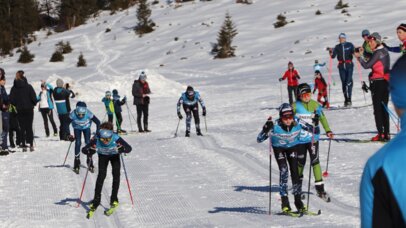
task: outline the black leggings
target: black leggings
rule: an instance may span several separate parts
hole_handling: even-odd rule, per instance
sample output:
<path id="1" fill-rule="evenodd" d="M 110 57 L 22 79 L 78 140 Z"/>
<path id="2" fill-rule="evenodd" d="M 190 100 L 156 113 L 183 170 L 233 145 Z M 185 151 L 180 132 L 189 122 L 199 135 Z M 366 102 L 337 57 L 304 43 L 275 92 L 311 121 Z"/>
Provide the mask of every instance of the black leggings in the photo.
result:
<path id="1" fill-rule="evenodd" d="M 53 117 L 53 110 L 48 108 L 43 108 L 45 109 L 40 109 L 41 114 L 44 122 L 44 126 L 45 130 L 47 136 L 51 135 L 50 134 L 48 123 L 48 117 L 50 121 L 53 129 L 54 134 L 58 133 L 57 132 L 57 128 Z"/>
<path id="2" fill-rule="evenodd" d="M 17 117 L 21 130 L 21 142 L 22 146 L 28 146 L 25 144 L 29 144 L 31 146 L 33 146 L 33 125 L 34 111 L 32 110 L 26 110 L 18 112 Z"/>
<path id="3" fill-rule="evenodd" d="M 144 128 L 148 128 L 148 122 L 149 108 L 149 104 L 138 104 L 140 105 L 136 105 L 137 111 L 137 125 L 140 131 L 142 129 L 141 120 L 141 119 L 143 115 L 143 120 Z"/>
<path id="4" fill-rule="evenodd" d="M 113 155 L 103 155 L 99 154 L 98 157 L 98 168 L 99 170 L 96 183 L 95 189 L 95 193 L 93 202 L 93 206 L 96 208 L 100 205 L 101 197 L 101 193 L 106 176 L 107 172 L 107 167 L 109 162 L 111 163 L 112 169 L 113 180 L 112 185 L 112 191 L 110 201 L 111 205 L 114 201 L 118 201 L 118 196 L 117 198 L 120 182 L 120 168 L 121 170 L 120 156 L 119 154 Z"/>
<path id="5" fill-rule="evenodd" d="M 189 133 L 191 128 L 191 123 L 192 115 L 192 113 L 195 121 L 195 126 L 197 131 L 200 130 L 200 122 L 198 105 L 196 102 L 196 104 L 192 106 L 184 105 L 183 108 L 186 114 L 186 129 Z"/>
<path id="6" fill-rule="evenodd" d="M 297 99 L 297 86 L 288 86 L 289 104 L 290 103 L 292 105 L 294 101 L 298 100 Z"/>
<path id="7" fill-rule="evenodd" d="M 390 131 L 389 122 L 389 115 L 384 106 L 388 107 L 389 93 L 389 83 L 385 80 L 375 80 L 370 82 L 370 88 L 372 97 L 374 113 L 376 127 L 379 134 L 389 135 Z"/>
<path id="8" fill-rule="evenodd" d="M 279 185 L 280 189 L 280 196 L 288 196 L 288 183 L 287 185 L 289 175 L 288 166 L 289 163 L 289 169 L 291 174 L 292 184 L 292 191 L 293 195 L 297 195 L 301 194 L 301 185 L 299 181 L 298 166 L 297 154 L 298 148 L 297 146 L 290 148 L 279 148 L 273 147 L 275 158 L 279 167 L 280 175 Z"/>

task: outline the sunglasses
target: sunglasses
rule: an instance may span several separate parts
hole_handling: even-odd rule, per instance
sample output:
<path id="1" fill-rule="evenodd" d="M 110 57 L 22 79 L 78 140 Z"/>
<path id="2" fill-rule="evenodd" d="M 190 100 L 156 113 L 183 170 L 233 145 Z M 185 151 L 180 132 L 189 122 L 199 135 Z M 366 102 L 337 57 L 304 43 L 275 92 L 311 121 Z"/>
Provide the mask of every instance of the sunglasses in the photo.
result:
<path id="1" fill-rule="evenodd" d="M 286 115 L 288 116 L 283 116 L 281 119 L 284 121 L 288 120 L 292 120 L 293 119 L 293 115 Z"/>
<path id="2" fill-rule="evenodd" d="M 83 118 L 85 114 L 81 113 L 80 113 L 76 115 L 80 118 Z"/>
<path id="3" fill-rule="evenodd" d="M 110 142 L 112 138 L 100 138 L 100 142 L 101 141 L 104 143 L 109 143 Z"/>
<path id="4" fill-rule="evenodd" d="M 372 36 L 368 36 L 368 39 L 371 40 L 376 40 L 376 38 Z"/>
<path id="5" fill-rule="evenodd" d="M 311 93 L 304 93 L 306 94 L 302 94 L 301 97 L 302 98 L 311 98 Z"/>

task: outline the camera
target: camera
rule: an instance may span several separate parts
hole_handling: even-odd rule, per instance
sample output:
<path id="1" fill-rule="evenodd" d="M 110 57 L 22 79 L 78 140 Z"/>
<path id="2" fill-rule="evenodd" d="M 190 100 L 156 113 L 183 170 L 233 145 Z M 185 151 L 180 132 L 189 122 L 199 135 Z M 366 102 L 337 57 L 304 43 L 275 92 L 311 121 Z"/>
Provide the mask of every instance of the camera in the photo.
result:
<path id="1" fill-rule="evenodd" d="M 358 48 L 355 48 L 355 52 L 359 53 L 360 51 L 360 47 L 356 47 Z"/>

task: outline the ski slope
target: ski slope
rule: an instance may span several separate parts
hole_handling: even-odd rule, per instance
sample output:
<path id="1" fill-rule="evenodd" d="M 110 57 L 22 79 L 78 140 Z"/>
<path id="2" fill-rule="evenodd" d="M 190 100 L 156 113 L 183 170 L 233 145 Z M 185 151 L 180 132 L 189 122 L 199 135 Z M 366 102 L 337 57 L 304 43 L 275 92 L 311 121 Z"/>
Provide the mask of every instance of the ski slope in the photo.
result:
<path id="1" fill-rule="evenodd" d="M 0 158 L 0 227 L 271 227 L 359 227 L 359 183 L 363 167 L 368 157 L 382 147 L 382 143 L 356 143 L 332 142 L 328 177 L 325 181 L 326 190 L 332 197 L 332 203 L 326 203 L 315 196 L 315 190 L 312 183 L 310 205 L 311 210 L 322 209 L 322 215 L 315 217 L 307 216 L 296 218 L 267 214 L 269 190 L 272 196 L 272 212 L 280 212 L 280 199 L 278 191 L 279 172 L 274 157 L 271 164 L 272 184 L 269 188 L 269 158 L 268 145 L 256 143 L 256 137 L 267 117 L 271 115 L 277 117 L 277 107 L 281 104 L 281 85 L 283 102 L 287 101 L 286 81 L 280 85 L 277 79 L 286 70 L 288 61 L 292 61 L 301 74 L 303 82 L 312 83 L 314 59 L 329 63 L 325 48 L 335 46 L 339 32 L 346 32 L 348 40 L 359 46 L 362 42 L 360 34 L 363 29 L 380 32 L 390 45 L 398 45 L 395 29 L 404 19 L 405 2 L 384 0 L 379 3 L 361 0 L 349 1 L 349 17 L 334 9 L 336 2 L 317 0 L 296 1 L 292 0 L 277 1 L 257 0 L 251 5 L 236 4 L 229 0 L 187 3 L 176 9 L 162 0 L 160 4 L 152 6 L 152 18 L 158 26 L 154 32 L 139 39 L 132 30 L 136 22 L 135 8 L 112 15 L 107 12 L 70 31 L 45 37 L 46 31 L 37 32 L 38 40 L 29 45 L 29 50 L 36 55 L 34 63 L 25 65 L 17 63 L 17 56 L 0 59 L 0 66 L 7 71 L 7 92 L 11 87 L 14 73 L 21 68 L 38 93 L 41 79 L 54 84 L 58 77 L 69 83 L 78 95 L 72 104 L 82 99 L 99 119 L 105 119 L 105 111 L 101 100 L 106 90 L 118 89 L 120 96 L 129 96 L 129 109 L 123 106 L 124 130 L 135 129 L 135 108 L 132 104 L 131 87 L 140 70 L 146 70 L 152 92 L 149 124 L 152 132 L 148 134 L 130 134 L 122 137 L 134 147 L 132 153 L 124 157 L 135 205 L 132 207 L 123 171 L 119 194 L 120 207 L 112 217 L 103 216 L 103 207 L 108 207 L 112 180 L 109 170 L 103 189 L 102 202 L 93 219 L 85 219 L 86 211 L 93 196 L 97 173 L 88 175 L 82 203 L 77 208 L 77 202 L 85 175 L 84 167 L 78 176 L 71 171 L 73 164 L 73 145 L 66 166 L 61 166 L 70 142 L 60 142 L 56 137 L 46 138 L 41 116 L 35 111 L 35 152 L 17 152 Z M 325 111 L 331 128 L 338 139 L 369 139 L 375 135 L 372 105 L 357 109 L 335 110 Z M 207 132 L 203 129 L 204 137 L 197 137 L 193 130 L 190 138 L 184 138 L 185 120 L 181 121 L 177 138 L 173 137 L 177 125 L 176 102 L 188 84 L 200 91 L 207 106 Z M 235 59 L 215 60 L 209 53 L 227 11 L 231 14 L 239 33 L 233 42 L 237 47 Z M 57 42 L 64 40 L 71 43 L 74 52 L 66 55 L 63 63 L 50 63 L 49 59 Z M 360 106 L 371 103 L 370 94 L 366 94 L 366 103 L 362 92 L 358 71 L 354 68 L 353 106 Z M 343 98 L 335 60 L 333 66 L 332 106 L 342 106 Z M 295 21 L 278 30 L 272 27 L 277 15 L 286 11 L 287 21 Z M 328 141 L 322 141 L 320 147 L 320 160 L 323 170 L 326 164 Z M 75 68 L 80 51 L 84 54 L 88 67 Z M 366 78 L 368 71 L 362 70 L 362 78 Z M 302 188 L 307 189 L 307 174 Z M 323 14 L 319 16 L 314 15 L 318 8 Z M 398 55 L 391 55 L 393 64 Z M 392 132 L 397 130 L 391 122 Z M 201 126 L 206 126 L 202 117 Z M 87 160 L 82 156 L 82 165 Z M 293 207 L 293 196 L 289 195 Z M 327 79 L 327 69 L 323 73 Z M 105 33 L 107 27 L 112 31 Z"/>

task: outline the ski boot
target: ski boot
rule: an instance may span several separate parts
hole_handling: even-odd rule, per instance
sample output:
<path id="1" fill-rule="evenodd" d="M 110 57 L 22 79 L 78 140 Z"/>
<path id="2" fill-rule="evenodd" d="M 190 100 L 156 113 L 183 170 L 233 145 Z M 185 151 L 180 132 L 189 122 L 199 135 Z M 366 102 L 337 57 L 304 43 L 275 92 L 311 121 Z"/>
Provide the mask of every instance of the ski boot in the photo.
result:
<path id="1" fill-rule="evenodd" d="M 185 134 L 185 137 L 190 137 L 190 131 L 187 130 Z"/>
<path id="2" fill-rule="evenodd" d="M 89 168 L 88 168 L 91 173 L 94 173 L 94 166 L 92 165 L 90 165 Z"/>
<path id="3" fill-rule="evenodd" d="M 148 124 L 144 124 L 144 131 L 148 133 L 152 131 L 148 129 Z"/>
<path id="4" fill-rule="evenodd" d="M 108 216 L 109 216 L 114 213 L 116 209 L 117 209 L 119 205 L 118 201 L 114 201 L 110 206 L 111 206 L 109 209 L 105 210 L 104 214 Z"/>
<path id="5" fill-rule="evenodd" d="M 301 199 L 301 195 L 299 194 L 294 196 L 295 200 L 294 202 L 297 209 L 299 213 L 304 213 L 306 210 L 306 208 L 303 203 Z"/>
<path id="6" fill-rule="evenodd" d="M 96 209 L 97 208 L 93 206 L 93 202 L 91 205 L 90 203 L 90 208 L 88 212 L 87 213 L 86 219 L 87 218 L 88 219 L 92 218 Z"/>
<path id="7" fill-rule="evenodd" d="M 198 136 L 203 136 L 203 134 L 202 134 L 200 129 L 196 129 L 196 132 Z"/>
<path id="8" fill-rule="evenodd" d="M 371 141 L 375 141 L 374 142 L 378 141 L 382 141 L 382 134 L 380 134 L 378 133 L 377 135 L 371 138 Z"/>
<path id="9" fill-rule="evenodd" d="M 58 133 L 56 132 L 52 135 L 56 137 L 57 135 L 58 137 Z"/>
<path id="10" fill-rule="evenodd" d="M 27 146 L 25 145 L 20 146 L 22 147 L 22 151 L 25 152 L 27 152 Z"/>
<path id="11" fill-rule="evenodd" d="M 389 134 L 382 134 L 381 138 L 382 136 L 382 141 L 385 142 L 391 141 L 390 140 L 391 138 Z"/>
<path id="12" fill-rule="evenodd" d="M 316 182 L 315 187 L 317 192 L 317 196 L 327 202 L 330 202 L 331 200 L 329 196 L 326 192 L 324 188 L 324 184 L 317 184 Z"/>
<path id="13" fill-rule="evenodd" d="M 282 212 L 286 213 L 291 211 L 291 208 L 289 202 L 288 196 L 282 196 L 281 200 L 282 202 L 281 209 L 282 207 Z"/>
<path id="14" fill-rule="evenodd" d="M 4 156 L 9 154 L 10 153 L 6 150 L 1 150 L 0 152 L 0 156 Z"/>
<path id="15" fill-rule="evenodd" d="M 75 157 L 74 163 L 74 167 L 73 171 L 77 174 L 79 174 L 80 166 L 80 159 Z"/>
<path id="16" fill-rule="evenodd" d="M 34 152 L 34 147 L 32 146 L 30 146 L 30 152 Z"/>

